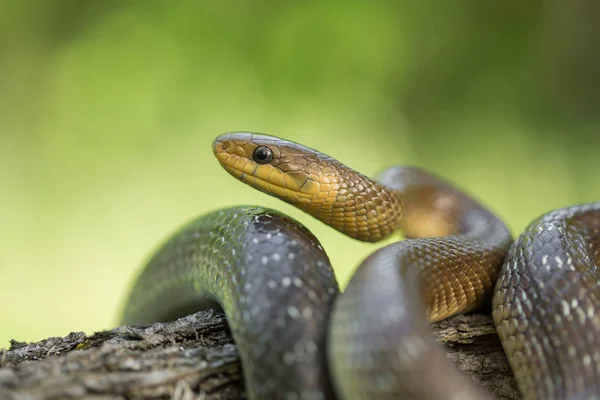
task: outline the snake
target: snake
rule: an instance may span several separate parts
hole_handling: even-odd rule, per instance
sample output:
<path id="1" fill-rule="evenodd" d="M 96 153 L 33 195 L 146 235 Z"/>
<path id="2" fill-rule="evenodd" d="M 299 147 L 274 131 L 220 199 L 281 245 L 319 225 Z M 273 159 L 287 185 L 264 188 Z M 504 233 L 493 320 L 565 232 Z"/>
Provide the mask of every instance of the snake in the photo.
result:
<path id="1" fill-rule="evenodd" d="M 225 315 L 240 356 L 246 392 L 249 399 L 318 400 L 415 399 L 426 400 L 491 399 L 491 395 L 458 371 L 431 333 L 431 323 L 489 307 L 501 342 L 523 399 L 599 399 L 600 391 L 600 201 L 555 209 L 535 218 L 516 239 L 501 219 L 464 189 L 427 170 L 411 165 L 390 166 L 371 179 L 336 159 L 307 146 L 275 136 L 250 132 L 230 132 L 218 135 L 212 144 L 213 155 L 228 174 L 249 186 L 292 205 L 355 241 L 378 243 L 397 235 L 402 237 L 375 250 L 359 263 L 344 290 L 340 291 L 332 265 L 320 241 L 302 223 L 274 209 L 257 205 L 241 205 L 213 210 L 182 226 L 163 241 L 142 268 L 127 298 L 120 322 L 132 325 L 173 320 L 207 308 L 219 308 Z"/>

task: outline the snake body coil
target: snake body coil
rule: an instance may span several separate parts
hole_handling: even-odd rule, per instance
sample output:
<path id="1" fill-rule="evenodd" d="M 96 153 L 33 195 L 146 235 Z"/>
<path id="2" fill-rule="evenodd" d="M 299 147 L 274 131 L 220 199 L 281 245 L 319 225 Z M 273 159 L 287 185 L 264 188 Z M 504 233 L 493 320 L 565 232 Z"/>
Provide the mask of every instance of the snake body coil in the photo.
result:
<path id="1" fill-rule="evenodd" d="M 232 133 L 217 137 L 212 148 L 221 165 L 233 176 L 255 188 L 286 201 L 354 239 L 377 242 L 400 230 L 408 239 L 379 249 L 360 264 L 344 293 L 340 294 L 328 259 L 317 239 L 299 223 L 280 213 L 260 207 L 237 207 L 206 214 L 174 234 L 153 256 L 138 279 L 126 307 L 122 322 L 132 324 L 173 319 L 207 307 L 223 308 L 240 352 L 248 394 L 251 399 L 345 400 L 382 399 L 482 399 L 488 396 L 459 373 L 430 335 L 428 323 L 477 309 L 493 296 L 493 318 L 524 399 L 600 399 L 600 271 L 600 202 L 551 212 L 533 222 L 514 244 L 506 226 L 492 213 L 452 185 L 416 167 L 396 167 L 385 170 L 376 181 L 359 174 L 333 158 L 293 142 L 266 135 Z"/>
<path id="2" fill-rule="evenodd" d="M 295 393 L 302 398 L 330 398 L 331 394 L 325 360 L 325 331 L 330 308 L 338 289 L 328 258 L 318 241 L 308 230 L 278 212 L 260 207 L 235 207 L 208 214 L 190 223 L 172 236 L 149 261 L 133 290 L 123 316 L 123 323 L 134 324 L 172 320 L 208 307 L 223 308 L 243 362 L 247 391 L 252 399 L 285 399 L 288 394 Z"/>

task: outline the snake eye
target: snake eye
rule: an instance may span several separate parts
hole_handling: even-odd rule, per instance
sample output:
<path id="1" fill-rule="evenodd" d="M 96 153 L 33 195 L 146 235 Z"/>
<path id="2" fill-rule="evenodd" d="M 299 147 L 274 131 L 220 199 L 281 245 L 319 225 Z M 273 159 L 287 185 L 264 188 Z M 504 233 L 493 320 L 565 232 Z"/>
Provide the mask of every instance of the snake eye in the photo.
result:
<path id="1" fill-rule="evenodd" d="M 273 159 L 272 150 L 265 146 L 261 146 L 256 148 L 253 154 L 253 160 L 259 164 L 267 164 Z"/>

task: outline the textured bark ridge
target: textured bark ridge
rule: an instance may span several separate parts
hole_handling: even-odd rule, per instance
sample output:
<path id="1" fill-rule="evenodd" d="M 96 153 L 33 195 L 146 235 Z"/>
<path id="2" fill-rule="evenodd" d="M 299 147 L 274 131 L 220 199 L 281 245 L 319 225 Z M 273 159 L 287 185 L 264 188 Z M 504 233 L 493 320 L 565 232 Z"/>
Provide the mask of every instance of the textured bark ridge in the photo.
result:
<path id="1" fill-rule="evenodd" d="M 138 399 L 175 399 L 180 400 L 245 399 L 242 373 L 237 353 L 224 316 L 216 311 L 209 310 L 200 312 L 171 323 L 159 323 L 143 327 L 121 327 L 89 336 L 79 331 L 62 338 L 49 338 L 36 343 L 21 343 L 13 341 L 10 349 L 0 351 L 0 399 L 14 400 L 59 399 L 129 400 Z M 449 358 L 467 375 L 501 399 L 519 399 L 517 388 L 490 317 L 482 315 L 458 316 L 432 326 L 439 341 L 446 344 Z"/>

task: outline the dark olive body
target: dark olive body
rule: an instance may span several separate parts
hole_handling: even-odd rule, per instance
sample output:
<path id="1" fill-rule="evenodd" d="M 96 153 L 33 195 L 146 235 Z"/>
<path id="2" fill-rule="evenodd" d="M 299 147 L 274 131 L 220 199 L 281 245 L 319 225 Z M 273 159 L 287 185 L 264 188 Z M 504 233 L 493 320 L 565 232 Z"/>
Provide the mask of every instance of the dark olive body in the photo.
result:
<path id="1" fill-rule="evenodd" d="M 241 358 L 249 397 L 255 399 L 321 399 L 332 398 L 325 358 L 325 346 L 327 319 L 333 300 L 338 292 L 338 286 L 328 258 L 318 240 L 302 225 L 279 212 L 259 207 L 236 207 L 217 211 L 200 217 L 172 235 L 151 259 L 140 275 L 128 300 L 122 320 L 123 324 L 144 324 L 152 322 L 172 320 L 208 307 L 222 308 L 225 313 Z"/>

